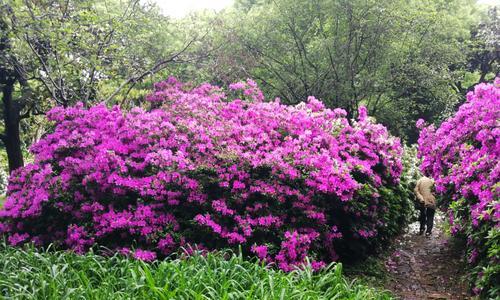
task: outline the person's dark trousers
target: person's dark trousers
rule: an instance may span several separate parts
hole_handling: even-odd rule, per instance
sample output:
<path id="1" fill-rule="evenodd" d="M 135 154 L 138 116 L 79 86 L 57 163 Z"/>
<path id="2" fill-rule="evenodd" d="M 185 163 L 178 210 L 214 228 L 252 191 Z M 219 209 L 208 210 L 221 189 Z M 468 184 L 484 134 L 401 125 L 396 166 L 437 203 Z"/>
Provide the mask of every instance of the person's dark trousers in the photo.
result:
<path id="1" fill-rule="evenodd" d="M 422 207 L 419 207 L 420 214 L 419 218 L 420 226 L 420 232 L 423 233 L 425 229 L 426 228 L 427 228 L 426 233 L 431 233 L 433 228 L 434 222 L 435 209 L 433 208 L 421 206 Z"/>

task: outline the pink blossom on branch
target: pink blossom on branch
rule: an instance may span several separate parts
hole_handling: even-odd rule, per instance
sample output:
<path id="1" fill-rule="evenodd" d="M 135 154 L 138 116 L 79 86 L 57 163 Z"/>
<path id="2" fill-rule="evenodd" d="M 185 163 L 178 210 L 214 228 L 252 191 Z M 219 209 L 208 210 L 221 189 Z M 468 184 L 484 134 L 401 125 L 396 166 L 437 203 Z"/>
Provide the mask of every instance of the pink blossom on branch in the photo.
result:
<path id="1" fill-rule="evenodd" d="M 475 280 L 475 290 L 480 291 L 488 284 L 496 284 L 481 276 L 479 270 L 496 266 L 500 260 L 499 254 L 495 255 L 495 245 L 498 241 L 498 230 L 500 226 L 500 123 L 500 78 L 496 78 L 493 84 L 480 84 L 475 87 L 474 91 L 467 94 L 467 101 L 461 106 L 456 114 L 441 124 L 437 129 L 432 125 L 425 127 L 421 119 L 416 125 L 421 129 L 419 140 L 419 155 L 422 160 L 421 169 L 423 173 L 434 178 L 436 182 L 436 191 L 443 195 L 444 204 L 448 211 L 448 216 L 451 227 L 451 233 L 455 235 L 464 235 L 468 237 L 468 262 L 476 267 L 474 272 L 477 276 Z M 493 274 L 490 280 L 495 281 Z"/>
<path id="2" fill-rule="evenodd" d="M 120 251 L 137 248 L 133 255 L 139 259 L 150 260 L 195 245 L 211 250 L 221 247 L 233 247 L 289 270 L 304 264 L 306 256 L 315 256 L 314 267 L 318 268 L 338 257 L 337 245 L 358 245 L 361 250 L 390 234 L 384 220 L 391 200 L 380 196 L 379 188 L 397 188 L 402 168 L 401 160 L 402 150 L 399 140 L 390 136 L 385 127 L 372 123 L 362 108 L 359 120 L 348 120 L 343 109 L 328 110 L 322 102 L 313 97 L 295 106 L 281 105 L 279 101 L 265 102 L 262 93 L 252 80 L 231 85 L 227 95 L 221 87 L 204 84 L 194 87 L 172 78 L 155 84 L 155 90 L 145 98 L 154 104 L 155 109 L 148 111 L 138 107 L 126 112 L 117 107 L 108 108 L 102 104 L 86 109 L 80 104 L 65 109 L 55 108 L 46 115 L 54 124 L 54 129 L 31 148 L 36 160 L 11 176 L 7 200 L 0 214 L 2 228 L 13 245 L 36 240 L 38 244 L 58 243 L 82 253 L 96 244 Z M 239 93 L 241 99 L 228 96 Z"/>

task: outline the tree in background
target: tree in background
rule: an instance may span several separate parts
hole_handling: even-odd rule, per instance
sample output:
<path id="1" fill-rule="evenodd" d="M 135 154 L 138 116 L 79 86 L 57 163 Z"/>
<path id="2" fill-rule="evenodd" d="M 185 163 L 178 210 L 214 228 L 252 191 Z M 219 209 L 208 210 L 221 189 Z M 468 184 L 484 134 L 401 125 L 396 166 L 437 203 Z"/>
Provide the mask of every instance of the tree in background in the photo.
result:
<path id="1" fill-rule="evenodd" d="M 491 7 L 483 17 L 480 23 L 472 27 L 470 39 L 465 41 L 463 49 L 467 54 L 467 58 L 463 65 L 458 66 L 457 69 L 460 73 L 458 79 L 454 84 L 456 91 L 464 95 L 468 92 L 474 90 L 474 85 L 492 80 L 500 74 L 500 17 L 498 14 L 499 7 Z M 465 102 L 465 98 L 463 97 L 457 107 Z"/>
<path id="2" fill-rule="evenodd" d="M 379 1 L 315 0 L 311 1 L 285 0 L 268 1 L 239 0 L 232 11 L 226 11 L 220 17 L 220 26 L 213 39 L 221 41 L 221 47 L 216 59 L 208 63 L 213 82 L 232 81 L 243 76 L 255 78 L 261 83 L 266 94 L 279 97 L 286 103 L 294 104 L 312 94 L 321 99 L 330 107 L 341 107 L 347 110 L 350 116 L 354 116 L 360 104 L 366 105 L 372 115 L 410 143 L 415 142 L 418 135 L 414 123 L 421 116 L 432 122 L 438 122 L 450 113 L 463 97 L 463 93 L 457 91 L 455 83 L 471 72 L 466 66 L 470 53 L 463 50 L 471 38 L 471 32 L 479 21 L 481 15 L 473 0 L 436 1 L 407 1 L 391 0 Z M 474 82 L 462 82 L 467 90 Z"/>
<path id="3" fill-rule="evenodd" d="M 21 0 L 1 2 L 0 25 L 1 30 L 0 47 L 0 85 L 2 89 L 4 133 L 1 137 L 7 151 L 10 171 L 23 165 L 22 144 L 20 128 L 21 120 L 43 113 L 49 108 L 55 105 L 67 106 L 79 101 L 89 104 L 102 101 L 129 105 L 124 99 L 130 100 L 144 93 L 134 88 L 146 78 L 164 69 L 169 65 L 187 59 L 187 50 L 198 38 L 187 30 L 180 30 L 167 18 L 161 15 L 156 7 L 137 0 L 117 1 L 71 1 L 51 0 L 41 1 Z"/>
<path id="4" fill-rule="evenodd" d="M 269 4 L 253 8 L 247 15 L 245 22 L 238 22 L 232 33 L 237 36 L 242 46 L 258 65 L 248 71 L 250 75 L 262 81 L 268 92 L 277 96 L 287 103 L 296 103 L 310 95 L 318 96 L 331 107 L 344 107 L 352 118 L 360 101 L 368 94 L 374 94 L 382 83 L 377 81 L 384 75 L 372 76 L 378 73 L 386 73 L 385 63 L 389 54 L 386 41 L 392 33 L 390 26 L 385 20 L 383 12 L 391 9 L 386 1 L 309 1 L 305 3 L 301 1 L 276 1 Z"/>

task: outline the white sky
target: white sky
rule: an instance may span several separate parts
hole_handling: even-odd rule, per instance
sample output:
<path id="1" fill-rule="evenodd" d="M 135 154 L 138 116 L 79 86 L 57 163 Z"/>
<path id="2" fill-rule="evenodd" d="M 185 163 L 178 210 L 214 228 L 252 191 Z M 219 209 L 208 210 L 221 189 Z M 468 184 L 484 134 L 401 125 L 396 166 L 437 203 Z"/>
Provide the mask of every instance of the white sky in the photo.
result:
<path id="1" fill-rule="evenodd" d="M 477 0 L 477 3 L 481 4 L 496 5 L 500 5 L 500 0 Z"/>
<path id="2" fill-rule="evenodd" d="M 174 17 L 182 17 L 193 11 L 208 9 L 212 10 L 219 11 L 226 7 L 231 5 L 234 0 L 151 0 L 158 4 L 164 14 Z M 500 5 L 500 0 L 477 0 L 478 4 Z"/>
<path id="3" fill-rule="evenodd" d="M 174 17 L 180 17 L 184 16 L 193 11 L 208 9 L 218 11 L 232 4 L 234 0 L 153 0 L 161 9 L 164 14 Z"/>

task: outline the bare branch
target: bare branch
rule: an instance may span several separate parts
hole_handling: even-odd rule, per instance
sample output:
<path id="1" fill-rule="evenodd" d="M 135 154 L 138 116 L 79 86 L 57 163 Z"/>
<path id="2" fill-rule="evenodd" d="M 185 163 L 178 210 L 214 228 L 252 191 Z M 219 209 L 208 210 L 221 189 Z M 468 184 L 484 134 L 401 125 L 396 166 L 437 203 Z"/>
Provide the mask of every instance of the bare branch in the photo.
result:
<path id="1" fill-rule="evenodd" d="M 28 44 L 33 53 L 35 54 L 39 62 L 41 63 L 43 70 L 46 74 L 45 74 L 50 81 L 56 90 L 58 87 L 56 83 L 51 76 L 50 73 L 49 69 L 45 62 L 45 61 L 34 47 L 31 42 L 28 36 L 26 34 L 25 36 L 25 40 Z M 47 89 L 49 91 L 55 101 L 60 102 L 60 100 L 56 95 L 54 89 L 50 88 L 46 81 L 42 78 L 42 82 Z M 63 95 L 61 95 L 63 98 L 63 103 L 67 102 Z"/>
<path id="2" fill-rule="evenodd" d="M 105 102 L 110 102 L 127 84 L 132 84 L 132 88 L 138 82 L 142 81 L 146 76 L 154 74 L 164 69 L 168 63 L 173 62 L 189 48 L 196 39 L 192 39 L 178 52 L 169 58 L 158 62 L 147 70 L 136 76 L 131 76 L 126 80 L 109 96 L 105 100 Z M 125 102 L 125 97 L 121 102 L 122 106 Z"/>

